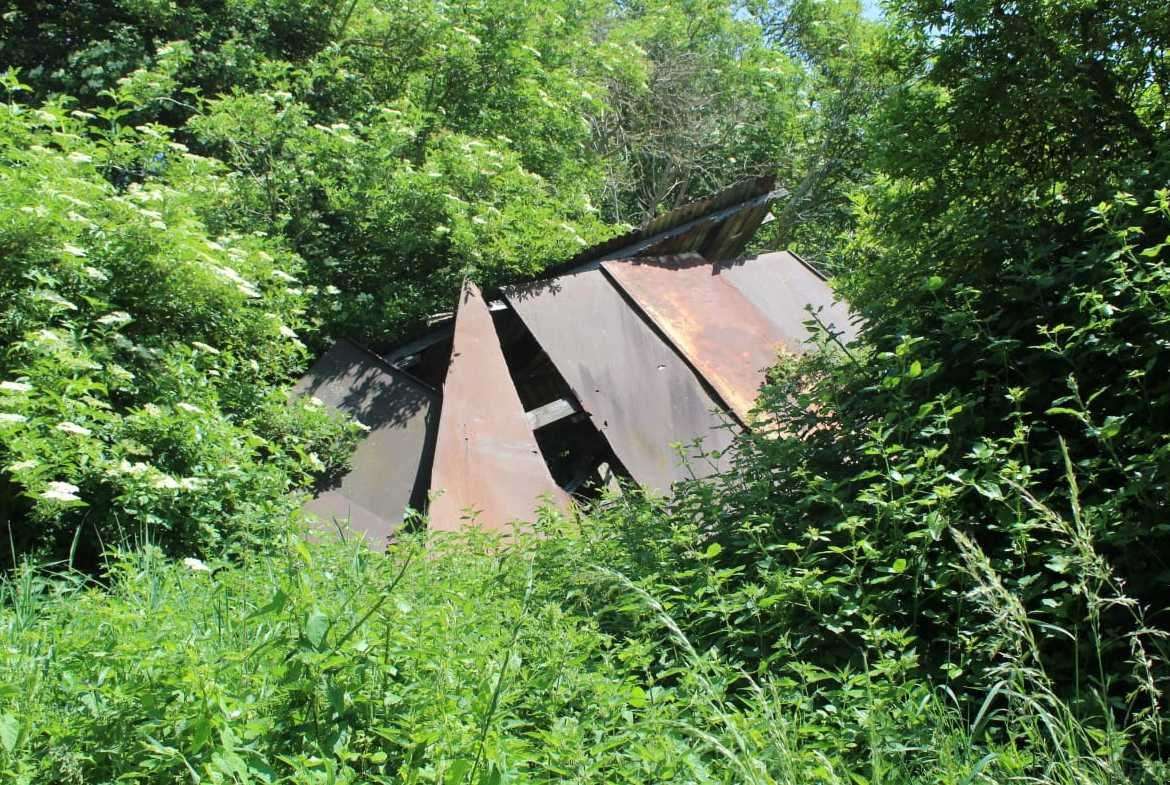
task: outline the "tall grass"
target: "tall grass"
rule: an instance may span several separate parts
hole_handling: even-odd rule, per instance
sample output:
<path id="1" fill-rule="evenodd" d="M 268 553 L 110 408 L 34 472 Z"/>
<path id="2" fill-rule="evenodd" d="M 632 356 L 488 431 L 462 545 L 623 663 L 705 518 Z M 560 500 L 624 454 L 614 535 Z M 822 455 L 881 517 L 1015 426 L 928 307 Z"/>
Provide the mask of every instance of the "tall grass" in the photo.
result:
<path id="1" fill-rule="evenodd" d="M 591 561 L 571 581 L 544 566 L 564 548 L 581 548 L 570 532 L 501 544 L 482 537 L 428 543 L 407 539 L 382 558 L 357 544 L 290 541 L 277 558 L 191 568 L 148 550 L 113 558 L 105 585 L 26 567 L 0 584 L 0 775 L 12 783 L 179 782 L 649 783 L 654 782 L 851 785 L 1010 782 L 1069 785 L 1160 781 L 1162 763 L 1135 750 L 1154 749 L 1162 731 L 1156 668 L 1149 666 L 1127 723 L 1115 724 L 1059 692 L 1045 671 L 1035 624 L 972 537 L 952 527 L 971 581 L 970 599 L 990 621 L 980 633 L 999 653 L 993 682 L 969 713 L 972 700 L 882 658 L 896 654 L 886 638 L 864 653 L 864 668 L 829 670 L 812 661 L 792 662 L 780 672 L 750 672 L 735 662 L 735 651 L 702 650 L 656 589 L 609 566 Z M 1140 612 L 1121 595 L 1091 542 L 1091 527 L 1052 513 L 1047 524 L 1078 540 L 1087 564 L 1104 565 L 1083 582 L 1103 608 Z M 1143 627 L 1130 641 L 1134 668 L 1161 655 Z M 572 597 L 585 590 L 595 611 L 581 615 Z M 604 631 L 617 616 L 632 620 L 618 636 Z"/>

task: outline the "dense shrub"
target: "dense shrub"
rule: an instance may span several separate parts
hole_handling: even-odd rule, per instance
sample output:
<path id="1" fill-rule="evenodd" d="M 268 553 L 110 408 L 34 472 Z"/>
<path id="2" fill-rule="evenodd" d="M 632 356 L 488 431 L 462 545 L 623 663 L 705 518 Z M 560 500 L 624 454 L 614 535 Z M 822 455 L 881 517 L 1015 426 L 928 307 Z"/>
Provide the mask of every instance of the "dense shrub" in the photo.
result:
<path id="1" fill-rule="evenodd" d="M 200 553 L 228 542 L 263 541 L 297 502 L 287 492 L 344 463 L 356 430 L 312 406 L 287 406 L 282 388 L 308 358 L 296 332 L 304 327 L 304 295 L 296 283 L 300 260 L 263 236 L 209 235 L 198 214 L 205 194 L 225 187 L 214 163 L 188 154 L 161 129 L 144 126 L 111 140 L 87 136 L 85 115 L 53 103 L 36 109 L 11 102 L 0 107 L 0 289 L 6 292 L 0 324 L 0 463 L 4 468 L 5 563 L 15 555 L 72 556 L 90 564 L 102 549 L 136 542 L 160 544 L 172 552 Z M 152 171 L 119 189 L 109 183 L 111 172 L 130 172 L 130 153 Z M 15 93 L 21 85 L 9 78 L 6 87 Z M 279 433 L 261 424 L 280 421 Z"/>

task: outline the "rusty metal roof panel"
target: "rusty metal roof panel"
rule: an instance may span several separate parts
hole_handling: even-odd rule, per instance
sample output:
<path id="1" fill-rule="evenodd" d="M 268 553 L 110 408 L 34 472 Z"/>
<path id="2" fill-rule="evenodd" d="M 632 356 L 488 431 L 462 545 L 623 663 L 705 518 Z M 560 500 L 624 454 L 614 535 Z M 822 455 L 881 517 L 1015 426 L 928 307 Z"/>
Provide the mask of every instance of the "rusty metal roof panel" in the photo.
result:
<path id="1" fill-rule="evenodd" d="M 471 524 L 503 532 L 515 522 L 531 521 L 546 497 L 566 509 L 569 497 L 555 484 L 544 461 L 509 373 L 489 309 L 477 287 L 469 283 L 464 286 L 456 316 L 453 349 L 446 380 L 432 475 L 432 499 L 429 511 L 429 527 L 433 530 L 453 531 Z"/>
<path id="2" fill-rule="evenodd" d="M 599 269 L 589 269 L 546 281 L 506 289 L 505 297 L 546 352 L 596 426 L 607 439 L 617 456 L 638 483 L 665 493 L 675 481 L 728 468 L 728 457 L 722 453 L 732 442 L 733 432 L 719 411 L 723 408 L 679 355 L 641 315 Z M 701 437 L 704 451 L 719 450 L 719 459 L 698 461 L 688 470 L 670 445 L 677 442 L 687 443 Z"/>
<path id="3" fill-rule="evenodd" d="M 352 458 L 351 469 L 335 488 L 327 489 L 305 504 L 305 510 L 328 523 L 334 519 L 365 535 L 372 547 L 384 547 L 388 538 L 401 525 L 407 506 L 420 507 L 425 499 L 438 416 L 438 392 L 412 377 L 395 369 L 354 344 L 342 340 L 325 353 L 293 388 L 293 396 L 312 395 L 329 407 L 350 414 L 371 429 L 367 436 L 360 442 Z"/>
<path id="4" fill-rule="evenodd" d="M 642 310 L 745 424 L 767 370 L 776 363 L 776 352 L 782 348 L 791 350 L 775 323 L 761 314 L 739 289 L 719 274 L 717 266 L 695 253 L 677 256 L 603 262 L 602 268 Z"/>
<path id="5" fill-rule="evenodd" d="M 767 318 L 773 322 L 790 351 L 799 352 L 806 348 L 810 334 L 804 323 L 811 318 L 805 307 L 809 305 L 819 312 L 821 319 L 843 333 L 842 340 L 848 343 L 857 336 L 850 311 L 844 303 L 835 300 L 832 289 L 820 274 L 796 256 L 787 252 L 773 252 L 719 264 L 719 274 L 739 289 L 746 298 Z"/>

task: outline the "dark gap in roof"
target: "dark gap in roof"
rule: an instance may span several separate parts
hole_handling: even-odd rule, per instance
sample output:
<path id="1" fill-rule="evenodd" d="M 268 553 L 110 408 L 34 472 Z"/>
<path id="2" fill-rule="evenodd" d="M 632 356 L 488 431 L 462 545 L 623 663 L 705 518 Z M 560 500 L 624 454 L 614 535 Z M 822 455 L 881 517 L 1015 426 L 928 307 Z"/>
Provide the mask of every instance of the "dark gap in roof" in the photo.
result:
<path id="1" fill-rule="evenodd" d="M 452 337 L 449 336 L 416 353 L 406 369 L 414 376 L 439 390 L 443 387 L 449 363 L 450 355 L 452 348 Z"/>
<path id="2" fill-rule="evenodd" d="M 575 495 L 590 498 L 599 494 L 606 483 L 599 469 L 603 463 L 615 476 L 630 477 L 614 453 L 608 442 L 585 412 L 578 412 L 534 430 L 537 443 L 555 481 L 559 485 Z M 527 328 L 511 308 L 492 313 L 506 362 L 517 392 L 526 411 L 530 411 L 562 399 L 568 401 L 579 410 L 580 405 L 569 386 Z"/>

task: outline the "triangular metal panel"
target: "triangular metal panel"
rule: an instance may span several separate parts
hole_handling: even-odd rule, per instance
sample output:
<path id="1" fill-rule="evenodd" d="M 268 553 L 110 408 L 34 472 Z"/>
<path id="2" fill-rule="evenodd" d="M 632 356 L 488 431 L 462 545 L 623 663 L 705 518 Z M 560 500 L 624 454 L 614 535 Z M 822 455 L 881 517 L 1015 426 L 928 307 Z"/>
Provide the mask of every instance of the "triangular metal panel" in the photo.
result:
<path id="1" fill-rule="evenodd" d="M 474 525 L 493 530 L 509 531 L 514 523 L 533 521 L 536 512 L 547 500 L 567 510 L 569 498 L 555 483 L 540 451 L 506 365 L 490 312 L 476 285 L 467 282 L 462 293 L 456 317 L 451 360 L 446 378 L 432 477 L 432 499 L 429 510 L 429 529 L 451 531 Z"/>

